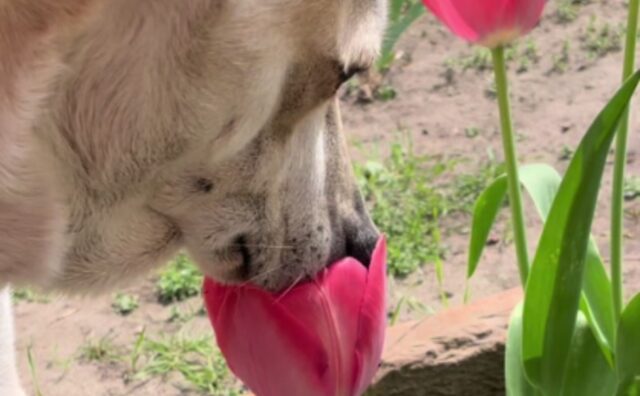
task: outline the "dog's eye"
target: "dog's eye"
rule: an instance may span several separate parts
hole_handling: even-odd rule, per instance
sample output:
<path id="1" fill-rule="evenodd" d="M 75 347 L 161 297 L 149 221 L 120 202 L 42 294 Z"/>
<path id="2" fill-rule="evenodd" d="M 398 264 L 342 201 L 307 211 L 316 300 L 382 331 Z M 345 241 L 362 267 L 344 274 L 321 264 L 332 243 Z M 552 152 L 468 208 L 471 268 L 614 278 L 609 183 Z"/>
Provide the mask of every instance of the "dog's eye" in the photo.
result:
<path id="1" fill-rule="evenodd" d="M 353 77 L 355 75 L 364 72 L 369 68 L 357 65 L 353 65 L 348 67 L 341 65 L 339 71 L 340 69 L 339 79 L 341 83 L 343 83 L 347 81 Z"/>
<path id="2" fill-rule="evenodd" d="M 195 186 L 197 190 L 203 192 L 208 193 L 212 191 L 214 186 L 213 182 L 209 179 L 201 177 L 202 178 L 197 178 L 195 181 Z"/>

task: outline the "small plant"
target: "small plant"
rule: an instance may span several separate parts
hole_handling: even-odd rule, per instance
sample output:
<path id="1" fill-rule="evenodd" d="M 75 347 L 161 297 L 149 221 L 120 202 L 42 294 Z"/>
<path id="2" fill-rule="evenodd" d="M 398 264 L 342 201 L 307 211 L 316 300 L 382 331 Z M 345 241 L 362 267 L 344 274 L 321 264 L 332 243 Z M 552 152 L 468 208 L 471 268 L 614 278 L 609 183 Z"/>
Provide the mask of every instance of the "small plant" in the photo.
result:
<path id="1" fill-rule="evenodd" d="M 48 303 L 51 301 L 50 297 L 44 294 L 39 293 L 28 288 L 19 288 L 12 290 L 12 299 L 14 303 L 23 301 L 33 303 L 33 302 L 38 303 Z"/>
<path id="2" fill-rule="evenodd" d="M 595 58 L 602 57 L 611 52 L 616 52 L 621 50 L 622 46 L 622 36 L 621 29 L 612 27 L 609 23 L 598 24 L 596 16 L 592 17 L 586 30 L 582 37 L 583 47 L 588 53 L 591 58 Z"/>
<path id="3" fill-rule="evenodd" d="M 169 304 L 177 301 L 181 301 L 199 294 L 202 284 L 203 276 L 186 255 L 180 254 L 175 258 L 161 274 L 156 284 L 156 292 L 159 302 L 163 304 Z"/>
<path id="4" fill-rule="evenodd" d="M 480 129 L 476 127 L 467 127 L 469 128 L 465 128 L 465 136 L 468 138 L 472 139 L 480 135 Z"/>
<path id="5" fill-rule="evenodd" d="M 382 85 L 375 90 L 375 97 L 379 100 L 384 101 L 388 101 L 392 100 L 396 98 L 397 94 L 396 90 L 390 85 Z"/>
<path id="6" fill-rule="evenodd" d="M 32 345 L 27 346 L 27 356 L 29 368 L 30 373 L 32 382 L 34 385 L 34 392 L 36 396 L 43 396 L 43 394 L 40 387 L 40 383 L 38 378 L 37 371 L 36 362 L 34 357 Z"/>
<path id="7" fill-rule="evenodd" d="M 471 213 L 475 202 L 479 195 L 483 192 L 486 187 L 492 183 L 495 178 L 504 173 L 504 164 L 496 161 L 491 154 L 488 159 L 482 162 L 471 172 L 463 173 L 455 177 L 451 194 L 451 201 L 456 202 L 459 210 L 467 213 Z"/>
<path id="8" fill-rule="evenodd" d="M 556 14 L 556 18 L 559 23 L 567 23 L 571 22 L 575 20 L 577 16 L 577 8 L 573 0 L 563 0 L 558 3 Z"/>
<path id="9" fill-rule="evenodd" d="M 551 70 L 551 72 L 557 73 L 561 74 L 566 72 L 569 68 L 570 56 L 570 44 L 569 40 L 565 40 L 562 46 L 561 51 L 559 55 L 553 54 L 553 64 Z"/>
<path id="10" fill-rule="evenodd" d="M 357 163 L 354 168 L 356 176 L 374 221 L 390 240 L 388 270 L 391 275 L 401 277 L 409 275 L 425 264 L 432 263 L 438 268 L 444 249 L 440 240 L 440 223 L 451 213 L 470 213 L 473 207 L 473 203 L 480 193 L 504 168 L 491 158 L 471 172 L 467 172 L 454 176 L 452 182 L 445 182 L 440 178 L 453 170 L 458 164 L 453 161 L 440 161 L 436 159 L 415 154 L 409 139 L 391 144 L 391 153 L 388 159 L 382 162 L 368 161 L 361 165 Z"/>
<path id="11" fill-rule="evenodd" d="M 419 0 L 391 0 L 390 5 L 388 28 L 383 43 L 380 56 L 376 63 L 376 67 L 379 72 L 384 73 L 390 69 L 396 58 L 395 45 L 405 31 L 425 13 L 424 8 Z"/>
<path id="12" fill-rule="evenodd" d="M 80 347 L 79 354 L 80 358 L 89 362 L 116 362 L 122 360 L 122 355 L 118 352 L 117 348 L 113 343 L 111 336 L 108 334 L 97 340 L 93 339 L 88 340 Z"/>
<path id="13" fill-rule="evenodd" d="M 174 335 L 157 339 L 153 339 L 143 334 L 138 338 L 134 347 L 135 353 L 132 357 L 133 380 L 144 380 L 154 377 L 164 377 L 172 373 L 179 373 L 192 386 L 198 391 L 213 395 L 226 396 L 241 396 L 240 388 L 231 374 L 219 350 L 215 348 L 209 335 L 195 338 L 187 337 L 183 334 Z"/>
<path id="14" fill-rule="evenodd" d="M 624 196 L 625 200 L 631 201 L 640 196 L 640 177 L 630 177 L 625 179 L 624 188 Z"/>
<path id="15" fill-rule="evenodd" d="M 355 173 L 366 200 L 370 203 L 373 220 L 388 237 L 391 242 L 389 246 L 389 274 L 396 276 L 406 276 L 427 262 L 433 262 L 442 252 L 442 248 L 433 238 L 438 227 L 440 217 L 448 210 L 445 198 L 433 185 L 435 179 L 447 169 L 446 164 L 433 164 L 431 158 L 415 155 L 410 144 L 394 143 L 391 148 L 391 156 L 384 163 L 369 161 L 362 165 L 356 165 Z"/>
<path id="16" fill-rule="evenodd" d="M 112 303 L 112 307 L 116 313 L 124 316 L 128 315 L 134 311 L 139 307 L 139 300 L 137 296 L 123 293 L 118 293 L 115 297 Z"/>
<path id="17" fill-rule="evenodd" d="M 566 161 L 570 160 L 573 156 L 574 154 L 574 150 L 570 147 L 566 145 L 563 145 L 560 153 L 559 158 L 562 161 Z"/>
<path id="18" fill-rule="evenodd" d="M 540 58 L 540 57 L 536 43 L 532 40 L 528 40 L 523 50 L 515 55 L 518 63 L 516 71 L 519 73 L 523 73 L 529 70 L 532 64 L 537 64 Z"/>

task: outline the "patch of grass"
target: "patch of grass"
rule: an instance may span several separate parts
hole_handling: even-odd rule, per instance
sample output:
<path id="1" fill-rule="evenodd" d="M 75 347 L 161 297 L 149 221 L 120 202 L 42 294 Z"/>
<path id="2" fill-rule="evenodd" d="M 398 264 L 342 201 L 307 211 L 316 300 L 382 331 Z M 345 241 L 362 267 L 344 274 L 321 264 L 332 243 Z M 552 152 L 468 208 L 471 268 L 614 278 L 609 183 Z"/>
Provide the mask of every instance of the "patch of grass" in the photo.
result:
<path id="1" fill-rule="evenodd" d="M 89 339 L 79 348 L 79 358 L 88 362 L 117 362 L 123 360 L 123 355 L 119 352 L 117 347 L 113 343 L 111 336 L 108 334 L 97 340 L 93 339 Z"/>
<path id="2" fill-rule="evenodd" d="M 189 259 L 186 255 L 180 253 L 161 273 L 156 285 L 156 294 L 159 302 L 163 304 L 169 304 L 177 301 L 181 301 L 191 297 L 199 295 L 202 286 L 203 276 L 193 263 Z"/>
<path id="3" fill-rule="evenodd" d="M 461 71 L 474 70 L 478 72 L 488 71 L 493 69 L 492 57 L 489 49 L 482 47 L 473 47 L 471 52 L 455 58 L 450 58 L 445 61 L 445 67 L 451 71 L 459 70 Z M 518 71 L 526 71 L 531 63 L 537 63 L 539 57 L 536 44 L 531 40 L 529 40 L 523 50 L 516 44 L 508 46 L 505 51 L 505 60 L 509 63 L 518 62 Z"/>
<path id="4" fill-rule="evenodd" d="M 395 99 L 397 95 L 396 91 L 391 85 L 385 84 L 386 85 L 382 85 L 375 90 L 375 97 L 379 100 L 384 102 L 385 101 L 389 101 Z"/>
<path id="5" fill-rule="evenodd" d="M 466 137 L 472 139 L 480 135 L 481 131 L 478 127 L 467 127 L 464 132 Z"/>
<path id="6" fill-rule="evenodd" d="M 552 58 L 553 62 L 551 72 L 560 74 L 564 73 L 568 70 L 569 66 L 570 58 L 570 44 L 569 40 L 565 40 L 562 47 L 560 54 L 554 54 Z"/>
<path id="7" fill-rule="evenodd" d="M 456 208 L 460 211 L 467 213 L 471 213 L 473 209 L 475 202 L 478 197 L 486 188 L 497 177 L 505 172 L 504 165 L 495 161 L 491 156 L 489 159 L 478 165 L 474 171 L 460 174 L 454 177 L 452 185 L 450 188 L 450 200 L 456 203 Z"/>
<path id="8" fill-rule="evenodd" d="M 428 157 L 415 155 L 411 146 L 394 143 L 391 147 L 391 156 L 383 162 L 369 161 L 362 165 L 355 165 L 355 174 L 366 200 L 370 205 L 373 220 L 389 240 L 389 253 L 388 270 L 392 276 L 405 276 L 411 273 L 427 262 L 432 262 L 442 254 L 442 249 L 434 237 L 439 226 L 440 217 L 449 209 L 442 191 L 434 187 L 435 180 L 447 169 L 447 165 L 434 161 Z"/>
<path id="9" fill-rule="evenodd" d="M 514 59 L 517 63 L 517 67 L 516 71 L 519 73 L 523 73 L 529 70 L 533 64 L 538 64 L 540 57 L 537 45 L 533 40 L 529 39 L 522 50 L 515 49 Z"/>
<path id="10" fill-rule="evenodd" d="M 28 288 L 19 288 L 12 290 L 12 299 L 14 303 L 20 302 L 25 301 L 23 302 L 38 303 L 49 303 L 51 300 L 49 296 L 45 294 L 40 293 Z"/>
<path id="11" fill-rule="evenodd" d="M 390 275 L 397 277 L 405 277 L 427 263 L 433 263 L 441 275 L 444 249 L 441 239 L 441 222 L 452 213 L 470 213 L 477 197 L 495 177 L 503 172 L 503 167 L 492 160 L 481 165 L 471 173 L 455 175 L 450 172 L 458 165 L 453 161 L 441 161 L 436 158 L 415 154 L 411 142 L 392 143 L 390 156 L 383 160 L 370 160 L 364 163 L 355 165 L 355 174 L 369 208 L 373 220 L 389 240 L 389 251 L 388 270 Z"/>
<path id="12" fill-rule="evenodd" d="M 630 201 L 640 197 L 640 177 L 634 176 L 626 178 L 624 185 L 624 199 Z"/>
<path id="13" fill-rule="evenodd" d="M 425 13 L 425 9 L 420 0 L 391 0 L 389 6 L 389 12 L 388 25 L 384 40 L 382 45 L 381 54 L 376 63 L 376 69 L 381 73 L 387 72 L 391 67 L 396 59 L 397 55 L 395 51 L 395 45 L 407 29 Z"/>
<path id="14" fill-rule="evenodd" d="M 492 68 L 491 52 L 487 49 L 482 47 L 474 47 L 471 53 L 455 58 L 450 58 L 445 61 L 446 66 L 454 70 L 459 69 L 463 71 L 469 70 L 484 71 Z"/>
<path id="15" fill-rule="evenodd" d="M 205 336 L 192 338 L 179 334 L 156 339 L 149 338 L 142 332 L 134 348 L 138 352 L 131 357 L 137 359 L 131 364 L 135 371 L 133 379 L 143 380 L 152 377 L 165 377 L 172 373 L 179 373 L 192 386 L 197 390 L 211 395 L 222 396 L 241 396 L 241 389 L 230 372 L 220 352 L 215 346 L 211 336 Z"/>
<path id="16" fill-rule="evenodd" d="M 138 296 L 122 293 L 117 293 L 112 303 L 112 307 L 115 312 L 123 316 L 128 315 L 134 311 L 139 307 L 139 300 Z"/>
<path id="17" fill-rule="evenodd" d="M 34 388 L 34 392 L 36 396 L 43 396 L 43 394 L 40 387 L 40 383 L 38 378 L 36 364 L 33 352 L 32 344 L 27 347 L 27 356 L 29 369 L 31 378 Z"/>
<path id="18" fill-rule="evenodd" d="M 565 24 L 573 21 L 576 19 L 578 11 L 574 0 L 563 0 L 558 3 L 556 14 L 556 20 L 560 23 Z"/>
<path id="19" fill-rule="evenodd" d="M 403 296 L 397 301 L 396 305 L 392 311 L 388 313 L 389 325 L 393 326 L 397 323 L 401 313 L 404 308 L 409 312 L 417 312 L 421 314 L 425 314 L 430 313 L 430 309 L 422 302 L 418 298 L 409 296 Z"/>
<path id="20" fill-rule="evenodd" d="M 593 16 L 581 38 L 584 48 L 588 53 L 591 58 L 595 58 L 602 57 L 611 52 L 616 52 L 621 50 L 622 46 L 622 37 L 623 29 L 614 27 L 607 23 L 598 23 L 597 18 Z"/>

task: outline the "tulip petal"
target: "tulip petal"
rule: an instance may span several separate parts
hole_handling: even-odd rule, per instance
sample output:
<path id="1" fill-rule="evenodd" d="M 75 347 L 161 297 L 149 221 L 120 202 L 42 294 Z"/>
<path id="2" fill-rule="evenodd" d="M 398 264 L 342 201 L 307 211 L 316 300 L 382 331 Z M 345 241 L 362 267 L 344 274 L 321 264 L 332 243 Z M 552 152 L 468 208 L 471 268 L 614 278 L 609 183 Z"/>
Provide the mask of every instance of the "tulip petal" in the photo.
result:
<path id="1" fill-rule="evenodd" d="M 322 340 L 328 353 L 331 364 L 331 375 L 336 385 L 337 394 L 343 394 L 351 388 L 354 349 L 356 344 L 359 318 L 358 314 L 360 310 L 367 281 L 367 269 L 355 259 L 347 258 L 333 265 L 314 280 L 293 290 L 285 295 L 280 301 L 291 313 L 295 312 L 298 319 L 314 330 Z"/>
<path id="2" fill-rule="evenodd" d="M 385 278 L 385 243 L 382 238 L 376 246 L 369 268 L 352 258 L 346 258 L 328 267 L 311 280 L 295 286 L 280 295 L 272 294 L 251 285 L 227 286 L 206 278 L 204 285 L 204 298 L 219 346 L 231 369 L 252 391 L 261 396 L 303 395 L 308 396 L 358 396 L 364 391 L 376 372 L 381 357 L 386 319 Z"/>
<path id="3" fill-rule="evenodd" d="M 258 395 L 273 396 L 288 394 L 301 394 L 313 396 L 325 396 L 331 394 L 330 390 L 332 386 L 331 378 L 326 378 L 329 371 L 329 358 L 319 338 L 306 326 L 302 324 L 285 310 L 268 293 L 250 287 L 232 288 L 217 285 L 210 280 L 206 280 L 204 291 L 209 312 L 213 312 L 216 319 L 212 321 L 218 345 L 226 358 L 230 368 L 238 377 L 243 379 L 248 387 Z M 225 304 L 219 304 L 209 297 L 215 295 L 222 296 Z"/>
<path id="4" fill-rule="evenodd" d="M 476 0 L 423 0 L 424 4 L 455 34 L 471 42 L 478 42 L 490 46 L 509 43 L 513 39 L 527 33 L 537 25 L 547 0 L 484 0 L 480 2 Z"/>
<path id="5" fill-rule="evenodd" d="M 438 0 L 423 0 L 423 2 L 452 32 L 466 40 L 473 42 L 475 42 L 479 40 L 478 32 L 470 26 L 469 26 L 467 21 L 461 17 L 457 9 L 453 6 L 453 2 Z"/>
<path id="6" fill-rule="evenodd" d="M 357 365 L 353 370 L 358 374 L 354 375 L 353 394 L 360 394 L 365 391 L 378 369 L 384 345 L 386 316 L 386 240 L 382 236 L 376 245 L 369 268 L 368 278 L 359 316 L 360 320 L 357 339 L 358 341 L 355 349 L 357 354 Z"/>

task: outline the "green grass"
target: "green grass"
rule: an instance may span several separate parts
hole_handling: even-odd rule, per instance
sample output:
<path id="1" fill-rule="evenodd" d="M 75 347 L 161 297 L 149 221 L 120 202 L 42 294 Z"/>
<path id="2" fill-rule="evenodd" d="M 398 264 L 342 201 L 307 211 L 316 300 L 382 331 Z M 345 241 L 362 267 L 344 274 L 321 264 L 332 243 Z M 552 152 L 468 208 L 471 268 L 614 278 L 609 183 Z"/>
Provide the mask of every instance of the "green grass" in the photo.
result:
<path id="1" fill-rule="evenodd" d="M 449 214 L 456 212 L 469 212 L 477 196 L 499 172 L 498 167 L 492 163 L 471 174 L 453 176 L 451 172 L 456 165 L 453 161 L 442 161 L 414 153 L 411 143 L 392 143 L 390 156 L 384 161 L 370 161 L 355 165 L 355 172 L 359 185 L 368 204 L 373 220 L 389 240 L 389 253 L 388 270 L 390 275 L 401 277 L 409 275 L 425 264 L 429 263 L 438 264 L 444 253 L 444 249 L 441 239 L 441 224 Z"/>
<path id="2" fill-rule="evenodd" d="M 173 373 L 178 373 L 195 389 L 209 395 L 222 396 L 237 396 L 241 394 L 241 389 L 229 370 L 219 350 L 215 347 L 212 336 L 186 337 L 182 334 L 166 336 L 156 339 L 149 338 L 142 332 L 134 347 L 134 351 L 131 355 L 134 380 L 143 380 L 153 377 L 165 377 Z"/>
<path id="3" fill-rule="evenodd" d="M 392 145 L 390 158 L 384 162 L 369 161 L 362 165 L 355 165 L 355 171 L 358 181 L 366 200 L 371 204 L 371 214 L 375 223 L 389 238 L 389 273 L 395 276 L 407 276 L 426 262 L 433 262 L 443 251 L 432 237 L 439 226 L 439 220 L 443 213 L 448 210 L 444 197 L 440 191 L 433 187 L 434 181 L 447 169 L 446 165 L 438 164 L 426 157 L 415 155 L 411 148 L 396 143 Z"/>
<path id="4" fill-rule="evenodd" d="M 138 296 L 122 293 L 118 293 L 115 297 L 112 303 L 112 307 L 115 312 L 123 316 L 129 315 L 139 307 L 139 300 Z"/>
<path id="5" fill-rule="evenodd" d="M 626 178 L 624 185 L 624 196 L 625 200 L 630 201 L 640 197 L 640 177 L 636 176 L 630 176 Z"/>
<path id="6" fill-rule="evenodd" d="M 573 21 L 577 18 L 578 10 L 573 0 L 561 0 L 558 4 L 556 12 L 556 18 L 559 23 L 565 24 Z"/>
<path id="7" fill-rule="evenodd" d="M 34 389 L 35 396 L 43 396 L 41 389 L 37 371 L 36 363 L 35 358 L 33 352 L 33 348 L 31 344 L 27 348 L 27 357 L 30 375 L 31 379 Z"/>
<path id="8" fill-rule="evenodd" d="M 186 255 L 180 254 L 162 271 L 156 285 L 156 294 L 159 302 L 163 304 L 168 304 L 199 295 L 201 289 L 203 278 L 201 273 Z"/>
<path id="9" fill-rule="evenodd" d="M 445 68 L 450 73 L 454 73 L 457 71 L 463 71 L 473 70 L 477 72 L 482 72 L 492 70 L 493 68 L 491 53 L 489 49 L 482 47 L 473 47 L 470 52 L 445 60 Z M 506 48 L 505 53 L 505 58 L 509 65 L 515 63 L 516 71 L 520 73 L 528 71 L 532 65 L 538 63 L 540 57 L 537 45 L 533 40 L 529 39 L 522 45 L 514 44 Z"/>
<path id="10" fill-rule="evenodd" d="M 20 288 L 12 290 L 12 299 L 14 303 L 20 302 L 41 303 L 48 303 L 52 300 L 48 295 L 40 293 L 28 288 Z"/>
<path id="11" fill-rule="evenodd" d="M 570 51 L 571 45 L 569 40 L 564 40 L 561 50 L 559 54 L 553 54 L 552 57 L 553 63 L 550 71 L 553 73 L 557 73 L 560 74 L 564 73 L 569 69 L 571 57 L 570 56 Z"/>
<path id="12" fill-rule="evenodd" d="M 620 51 L 622 48 L 622 43 L 623 29 L 619 27 L 615 27 L 606 22 L 602 23 L 598 23 L 597 18 L 593 15 L 585 31 L 581 37 L 583 47 L 587 52 L 591 58 L 597 58 L 602 57 L 609 53 Z"/>
<path id="13" fill-rule="evenodd" d="M 108 334 L 98 339 L 89 339 L 79 348 L 79 355 L 80 359 L 89 362 L 117 362 L 122 360 L 122 355 L 113 342 L 112 337 Z"/>

